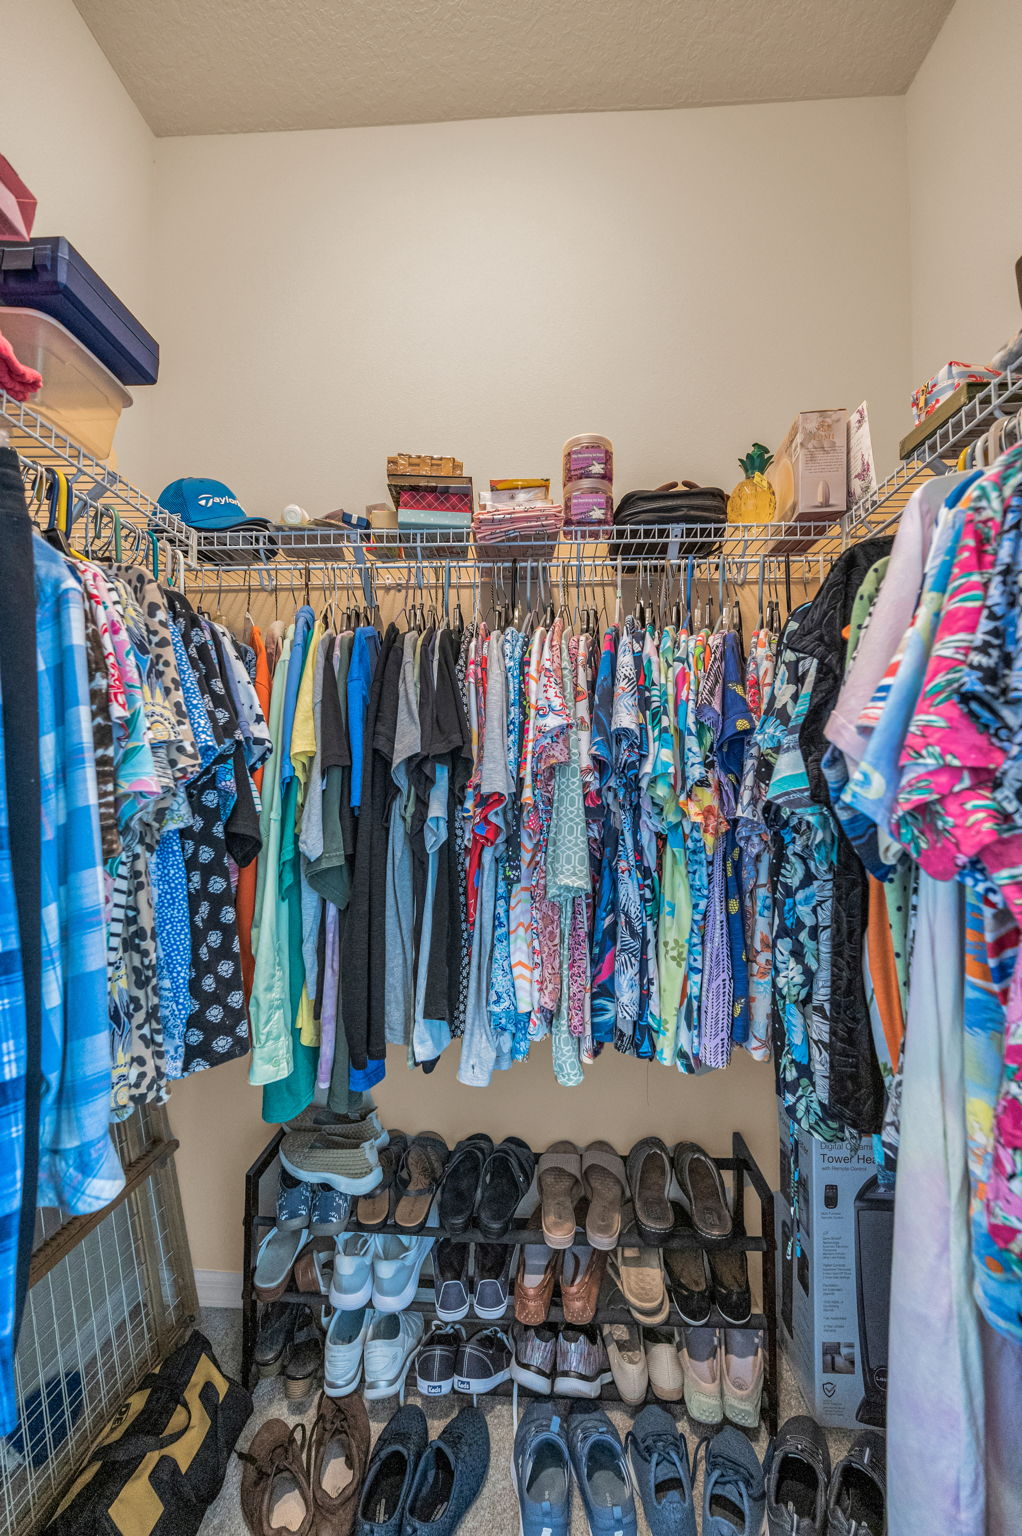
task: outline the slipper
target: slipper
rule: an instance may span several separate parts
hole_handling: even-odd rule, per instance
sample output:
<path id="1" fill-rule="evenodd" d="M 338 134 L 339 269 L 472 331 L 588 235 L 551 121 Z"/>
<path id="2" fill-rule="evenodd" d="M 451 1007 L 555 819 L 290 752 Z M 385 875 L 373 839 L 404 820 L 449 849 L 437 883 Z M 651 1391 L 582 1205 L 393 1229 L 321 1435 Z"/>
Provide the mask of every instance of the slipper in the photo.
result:
<path id="1" fill-rule="evenodd" d="M 581 1177 L 590 1204 L 586 1218 L 586 1237 L 589 1245 L 601 1251 L 609 1251 L 617 1246 L 621 1230 L 622 1204 L 629 1192 L 624 1162 L 607 1142 L 597 1141 L 590 1144 L 583 1153 L 581 1159 Z"/>
<path id="2" fill-rule="evenodd" d="M 358 1201 L 356 1213 L 357 1226 L 365 1230 L 376 1230 L 387 1224 L 391 1217 L 392 1196 L 397 1170 L 408 1144 L 408 1137 L 402 1131 L 391 1131 L 389 1145 L 379 1150 L 379 1164 L 383 1173 L 382 1182 L 371 1195 L 363 1195 Z"/>
<path id="3" fill-rule="evenodd" d="M 487 1159 L 480 1184 L 477 1219 L 478 1227 L 483 1239 L 489 1242 L 501 1241 L 509 1232 L 519 1206 L 532 1188 L 536 1160 L 534 1154 L 524 1141 L 512 1136 L 499 1143 Z"/>
<path id="4" fill-rule="evenodd" d="M 404 1233 L 417 1233 L 425 1226 L 433 1201 L 441 1182 L 449 1154 L 448 1146 L 437 1133 L 425 1132 L 417 1135 L 411 1139 L 399 1164 L 396 1175 L 397 1201 L 394 1213 L 394 1223 Z"/>
<path id="5" fill-rule="evenodd" d="M 669 1198 L 672 1174 L 671 1158 L 665 1145 L 658 1137 L 647 1137 L 637 1143 L 629 1154 L 627 1170 L 632 1196 L 636 1226 L 644 1242 L 650 1245 L 657 1245 L 672 1232 L 674 1224 L 674 1212 Z"/>
<path id="6" fill-rule="evenodd" d="M 705 1237 L 725 1238 L 731 1235 L 733 1222 L 723 1178 L 717 1165 L 703 1149 L 693 1142 L 681 1142 L 674 1149 L 674 1168 L 682 1203 L 688 1211 L 696 1230 Z"/>
<path id="7" fill-rule="evenodd" d="M 439 1209 L 439 1223 L 450 1236 L 461 1237 L 472 1224 L 484 1167 L 487 1159 L 493 1151 L 493 1139 L 485 1133 L 476 1133 L 458 1142 L 445 1169 Z"/>
<path id="8" fill-rule="evenodd" d="M 558 1140 L 540 1157 L 538 1163 L 538 1182 L 542 1203 L 542 1225 L 544 1240 L 551 1249 L 569 1249 L 574 1242 L 576 1229 L 575 1203 L 584 1195 L 581 1154 L 572 1142 Z"/>

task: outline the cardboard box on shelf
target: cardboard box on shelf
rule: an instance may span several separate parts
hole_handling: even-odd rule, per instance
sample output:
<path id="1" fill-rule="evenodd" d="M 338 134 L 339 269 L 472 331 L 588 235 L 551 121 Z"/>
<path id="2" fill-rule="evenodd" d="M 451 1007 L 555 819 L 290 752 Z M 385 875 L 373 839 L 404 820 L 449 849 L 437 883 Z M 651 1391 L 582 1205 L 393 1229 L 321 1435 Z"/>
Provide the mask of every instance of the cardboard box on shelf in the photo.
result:
<path id="1" fill-rule="evenodd" d="M 786 434 L 765 476 L 776 492 L 776 521 L 828 525 L 848 510 L 848 411 L 844 408 L 800 412 Z M 794 553 L 810 547 L 814 541 L 812 533 L 803 538 L 788 536 L 775 541 L 771 547 L 773 553 Z"/>

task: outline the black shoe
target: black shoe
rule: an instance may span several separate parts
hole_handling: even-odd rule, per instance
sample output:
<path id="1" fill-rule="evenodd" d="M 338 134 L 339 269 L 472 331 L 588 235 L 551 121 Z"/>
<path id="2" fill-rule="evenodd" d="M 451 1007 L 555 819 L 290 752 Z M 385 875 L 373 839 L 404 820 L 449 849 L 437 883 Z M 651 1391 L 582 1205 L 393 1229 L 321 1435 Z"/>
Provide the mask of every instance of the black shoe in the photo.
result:
<path id="1" fill-rule="evenodd" d="M 666 1284 L 671 1297 L 685 1323 L 691 1326 L 705 1326 L 709 1321 L 713 1305 L 704 1249 L 690 1247 L 685 1248 L 664 1248 L 663 1253 Z M 676 1213 L 675 1232 L 694 1235 L 694 1228 L 686 1212 L 679 1209 Z"/>
<path id="2" fill-rule="evenodd" d="M 768 1451 L 765 1468 L 766 1480 L 767 1530 L 770 1536 L 824 1536 L 828 1488 L 830 1481 L 830 1457 L 824 1433 L 815 1420 L 805 1416 L 796 1416 L 785 1421 Z"/>
<path id="3" fill-rule="evenodd" d="M 401 1407 L 384 1427 L 371 1456 L 359 1504 L 354 1536 L 402 1536 L 410 1494 L 429 1442 L 426 1418 L 420 1406 L 410 1404 Z"/>
<path id="4" fill-rule="evenodd" d="M 467 1316 L 470 1304 L 468 1274 L 470 1250 L 470 1244 L 442 1240 L 436 1244 L 432 1254 L 436 1313 L 438 1318 L 445 1323 L 459 1322 Z"/>
<path id="5" fill-rule="evenodd" d="M 458 1142 L 447 1163 L 440 1198 L 438 1217 L 440 1226 L 453 1236 L 460 1236 L 471 1226 L 485 1163 L 493 1149 L 492 1138 L 483 1133 L 477 1133 Z"/>
<path id="6" fill-rule="evenodd" d="M 458 1351 L 454 1384 L 457 1391 L 470 1394 L 490 1392 L 511 1377 L 512 1349 L 505 1334 L 499 1328 L 488 1328 L 474 1335 L 462 1343 Z"/>
<path id="7" fill-rule="evenodd" d="M 401 1530 L 403 1536 L 452 1536 L 475 1501 L 486 1479 L 490 1458 L 489 1436 L 484 1415 L 476 1407 L 465 1407 L 447 1424 L 437 1439 L 431 1443 L 420 1461 Z"/>
<path id="8" fill-rule="evenodd" d="M 439 1397 L 450 1393 L 454 1387 L 459 1351 L 465 1341 L 464 1329 L 457 1325 L 447 1326 L 441 1323 L 434 1323 L 423 1341 L 419 1346 L 415 1358 L 415 1370 L 417 1391 L 424 1397 Z"/>
<path id="9" fill-rule="evenodd" d="M 886 1529 L 886 1454 L 884 1437 L 876 1431 L 868 1429 L 861 1433 L 846 1456 L 835 1467 L 829 1485 L 827 1536 L 883 1536 Z"/>
<path id="10" fill-rule="evenodd" d="M 530 1188 L 535 1171 L 536 1159 L 530 1148 L 520 1138 L 508 1137 L 496 1147 L 486 1161 L 480 1188 L 477 1224 L 484 1238 L 490 1241 L 497 1241 L 505 1237 L 510 1230 L 518 1205 Z"/>
<path id="11" fill-rule="evenodd" d="M 274 1377 L 282 1371 L 287 1353 L 293 1341 L 297 1324 L 302 1313 L 302 1308 L 279 1301 L 268 1305 L 263 1311 L 254 1352 L 254 1363 L 261 1377 Z"/>
<path id="12" fill-rule="evenodd" d="M 725 1250 L 715 1251 L 711 1249 L 707 1254 L 715 1304 L 724 1321 L 731 1326 L 742 1327 L 748 1323 L 752 1310 L 747 1257 L 745 1251 Z"/>
<path id="13" fill-rule="evenodd" d="M 480 1244 L 475 1246 L 475 1271 L 473 1287 L 473 1311 L 478 1318 L 488 1320 L 503 1318 L 508 1310 L 512 1263 L 517 1256 L 517 1248 L 511 1244 Z"/>

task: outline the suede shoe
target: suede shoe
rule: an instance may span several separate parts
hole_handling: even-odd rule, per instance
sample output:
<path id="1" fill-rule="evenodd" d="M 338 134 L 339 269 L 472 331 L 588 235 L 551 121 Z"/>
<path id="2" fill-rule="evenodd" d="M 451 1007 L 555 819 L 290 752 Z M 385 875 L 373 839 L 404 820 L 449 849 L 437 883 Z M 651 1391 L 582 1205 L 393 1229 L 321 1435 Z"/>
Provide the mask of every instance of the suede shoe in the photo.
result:
<path id="1" fill-rule="evenodd" d="M 307 1459 L 308 1480 L 315 1510 L 312 1536 L 350 1536 L 357 1512 L 358 1498 L 368 1461 L 371 1435 L 367 1412 L 360 1396 L 350 1396 L 340 1402 L 324 1394 L 320 1399 L 310 1435 Z"/>
<path id="2" fill-rule="evenodd" d="M 824 1536 L 831 1459 L 825 1437 L 816 1421 L 806 1416 L 794 1416 L 782 1425 L 767 1454 L 766 1473 L 767 1525 L 769 1536 Z"/>
<path id="3" fill-rule="evenodd" d="M 419 1464 L 426 1450 L 429 1438 L 426 1418 L 420 1406 L 409 1404 L 399 1409 L 384 1427 L 373 1450 L 360 1500 L 354 1536 L 401 1536 L 409 1498 Z"/>
<path id="4" fill-rule="evenodd" d="M 827 1536 L 883 1536 L 886 1531 L 886 1457 L 884 1437 L 875 1430 L 867 1429 L 860 1434 L 845 1457 L 835 1467 L 830 1483 L 827 1511 Z"/>
<path id="5" fill-rule="evenodd" d="M 634 1480 L 652 1536 L 697 1536 L 696 1512 L 687 1446 L 669 1413 L 656 1405 L 648 1405 L 638 1414 L 627 1438 Z"/>
<path id="6" fill-rule="evenodd" d="M 311 1536 L 315 1511 L 306 1468 L 306 1428 L 302 1422 L 290 1427 L 279 1418 L 271 1418 L 258 1429 L 246 1452 L 237 1453 L 243 1464 L 239 1503 L 252 1536 L 275 1536 L 276 1532 L 286 1530 L 290 1536 Z"/>
<path id="7" fill-rule="evenodd" d="M 606 1413 L 600 1408 L 576 1405 L 568 1416 L 567 1435 L 570 1457 L 592 1536 L 636 1536 L 637 1526 L 631 1479 L 621 1440 Z"/>
<path id="8" fill-rule="evenodd" d="M 702 1536 L 761 1536 L 764 1519 L 764 1491 L 763 1470 L 751 1442 L 736 1428 L 729 1425 L 714 1435 L 706 1450 L 703 1496 Z"/>
<path id="9" fill-rule="evenodd" d="M 513 1469 L 520 1507 L 521 1536 L 569 1536 L 571 1523 L 572 1476 L 564 1422 L 556 1406 L 546 1402 L 529 1402 L 516 1431 L 513 1456 Z"/>
<path id="10" fill-rule="evenodd" d="M 490 1458 L 489 1436 L 484 1415 L 476 1407 L 465 1407 L 444 1428 L 439 1437 L 430 1444 L 420 1460 L 401 1529 L 402 1536 L 452 1536 L 475 1501 L 486 1479 Z"/>

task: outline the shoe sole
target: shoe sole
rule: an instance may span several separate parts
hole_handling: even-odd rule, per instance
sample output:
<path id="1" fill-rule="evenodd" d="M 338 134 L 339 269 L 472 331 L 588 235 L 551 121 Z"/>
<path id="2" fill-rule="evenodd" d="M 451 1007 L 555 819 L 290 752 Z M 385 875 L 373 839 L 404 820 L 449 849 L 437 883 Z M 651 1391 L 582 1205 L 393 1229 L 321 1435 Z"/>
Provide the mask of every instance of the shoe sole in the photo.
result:
<path id="1" fill-rule="evenodd" d="M 285 1353 L 272 1362 L 256 1362 L 257 1373 L 260 1379 L 268 1379 L 278 1377 L 284 1369 Z"/>
<path id="2" fill-rule="evenodd" d="M 359 1370 L 352 1379 L 343 1381 L 331 1381 L 325 1378 L 323 1389 L 325 1395 L 335 1398 L 351 1395 L 357 1391 L 361 1380 L 362 1370 L 360 1362 Z"/>
<path id="3" fill-rule="evenodd" d="M 338 1289 L 331 1282 L 328 1299 L 332 1307 L 340 1311 L 354 1311 L 368 1305 L 372 1296 L 372 1274 L 370 1269 L 370 1274 L 363 1288 L 356 1293 L 344 1292 Z"/>
<path id="4" fill-rule="evenodd" d="M 506 1298 L 504 1304 L 500 1309 L 486 1308 L 479 1307 L 474 1301 L 472 1305 L 475 1316 L 481 1320 L 495 1321 L 505 1318 L 508 1310 L 509 1298 Z"/>
<path id="5" fill-rule="evenodd" d="M 467 1300 L 464 1307 L 454 1311 L 442 1310 L 438 1305 L 435 1310 L 437 1319 L 442 1322 L 447 1323 L 459 1322 L 463 1320 L 468 1316 L 470 1309 L 470 1304 Z"/>
<path id="6" fill-rule="evenodd" d="M 277 1154 L 282 1165 L 293 1177 L 302 1181 L 325 1184 L 341 1193 L 356 1194 L 371 1193 L 382 1181 L 382 1170 L 378 1165 L 369 1169 L 366 1174 L 358 1178 L 332 1174 L 322 1171 L 311 1172 L 300 1168 L 286 1157 L 281 1149 Z"/>
<path id="7" fill-rule="evenodd" d="M 314 1391 L 318 1375 L 318 1371 L 307 1378 L 293 1378 L 285 1376 L 284 1383 L 285 1396 L 288 1400 L 295 1401 L 308 1397 Z"/>
<path id="8" fill-rule="evenodd" d="M 455 1377 L 454 1382 L 455 1391 L 469 1395 L 478 1395 L 490 1392 L 511 1378 L 511 1369 L 509 1367 L 485 1379 L 476 1379 Z"/>
<path id="9" fill-rule="evenodd" d="M 592 1380 L 571 1376 L 555 1377 L 553 1384 L 553 1395 L 591 1399 L 598 1398 L 603 1387 L 612 1384 L 612 1375 L 609 1371 Z"/>
<path id="10" fill-rule="evenodd" d="M 309 1226 L 309 1217 L 303 1218 L 293 1218 L 282 1222 L 278 1217 L 276 1224 L 278 1230 L 285 1231 L 294 1231 L 303 1229 Z"/>
<path id="11" fill-rule="evenodd" d="M 333 1222 L 324 1224 L 311 1224 L 309 1229 L 312 1236 L 335 1236 L 339 1235 L 346 1230 L 346 1222 Z"/>
<path id="12" fill-rule="evenodd" d="M 371 1384 L 367 1382 L 363 1389 L 363 1398 L 367 1401 L 375 1401 L 399 1394 L 405 1383 L 411 1367 L 415 1351 L 413 1347 L 399 1375 L 389 1383 L 382 1384 L 376 1383 Z"/>
<path id="13" fill-rule="evenodd" d="M 423 1397 L 436 1398 L 449 1395 L 455 1386 L 455 1380 L 454 1376 L 439 1382 L 433 1381 L 425 1381 L 416 1373 L 416 1386 L 418 1391 Z"/>
<path id="14" fill-rule="evenodd" d="M 372 1291 L 372 1304 L 375 1310 L 385 1313 L 403 1312 L 414 1299 L 418 1289 L 422 1269 L 433 1248 L 430 1248 L 418 1259 L 408 1284 L 397 1297 L 378 1296 L 374 1285 Z"/>
<path id="15" fill-rule="evenodd" d="M 513 1380 L 520 1386 L 534 1392 L 538 1395 L 547 1397 L 552 1395 L 553 1385 L 552 1380 L 515 1363 L 511 1365 L 510 1374 Z"/>

